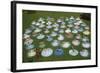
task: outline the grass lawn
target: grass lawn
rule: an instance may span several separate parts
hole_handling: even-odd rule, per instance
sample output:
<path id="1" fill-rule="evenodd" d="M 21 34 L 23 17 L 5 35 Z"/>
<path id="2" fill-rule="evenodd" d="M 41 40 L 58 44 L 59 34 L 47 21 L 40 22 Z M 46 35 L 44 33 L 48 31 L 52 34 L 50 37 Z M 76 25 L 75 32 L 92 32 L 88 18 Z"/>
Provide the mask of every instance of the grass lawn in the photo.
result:
<path id="1" fill-rule="evenodd" d="M 23 12 L 21 13 L 23 13 L 22 17 L 23 23 L 22 22 L 23 26 L 23 35 L 25 31 L 25 29 L 29 28 L 32 23 L 32 21 L 36 20 L 34 21 L 36 21 L 41 17 L 47 18 L 49 16 L 55 19 L 57 19 L 61 17 L 66 18 L 67 17 L 71 18 L 69 17 L 74 16 L 76 19 L 76 17 L 80 17 L 80 14 L 82 13 L 67 12 L 57 12 L 43 11 L 35 11 L 23 10 Z M 71 48 L 72 47 L 67 48 L 63 48 L 64 54 L 65 55 L 61 56 L 58 57 L 53 54 L 49 57 L 42 57 L 41 54 L 39 58 L 34 57 L 30 58 L 27 57 L 27 51 L 24 47 L 24 44 L 22 50 L 23 48 L 23 61 L 24 63 L 29 62 L 34 62 L 32 63 L 36 62 L 40 62 L 51 61 L 63 61 L 67 60 L 66 61 L 71 60 L 75 61 L 73 60 L 84 60 L 92 58 L 91 57 L 91 55 L 90 55 L 87 57 L 83 57 L 78 54 L 77 56 L 72 56 L 68 54 L 68 52 Z M 51 46 L 51 42 L 47 42 L 45 39 L 45 38 L 41 40 L 38 40 L 34 38 L 31 39 L 33 39 L 35 43 L 34 43 L 37 48 L 38 48 L 38 43 L 42 41 L 44 41 L 46 43 L 46 47 L 45 48 L 48 48 L 49 47 L 53 49 L 53 50 L 57 49 L 55 47 Z M 83 49 L 85 49 L 80 45 L 74 48 L 77 49 L 79 51 Z M 91 21 L 82 19 L 83 21 L 84 22 L 88 25 L 90 26 L 90 22 Z M 67 41 L 71 42 L 74 38 L 74 37 L 71 39 L 65 38 L 64 41 Z M 88 49 L 89 53 L 91 53 L 91 49 L 90 48 Z M 40 50 L 45 49 L 43 48 L 39 48 Z M 90 40 L 90 35 L 88 36 L 89 38 Z M 80 34 L 83 36 L 81 32 Z M 49 31 L 51 32 L 54 30 Z M 64 34 L 63 34 L 64 36 L 66 35 Z"/>

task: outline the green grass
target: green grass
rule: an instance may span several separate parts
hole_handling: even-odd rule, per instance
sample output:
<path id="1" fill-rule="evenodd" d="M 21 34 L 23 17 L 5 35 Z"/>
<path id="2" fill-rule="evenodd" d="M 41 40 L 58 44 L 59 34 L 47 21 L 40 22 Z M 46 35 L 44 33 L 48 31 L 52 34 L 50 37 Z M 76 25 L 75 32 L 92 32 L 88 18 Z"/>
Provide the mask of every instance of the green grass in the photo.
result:
<path id="1" fill-rule="evenodd" d="M 22 17 L 23 21 L 23 34 L 26 28 L 27 30 L 28 26 L 29 28 L 31 24 L 34 19 L 36 21 L 38 18 L 43 17 L 45 18 L 49 16 L 55 18 L 56 19 L 60 17 L 64 17 L 64 18 L 72 16 L 76 17 L 80 17 L 80 15 L 81 13 L 66 12 L 57 12 L 43 11 L 33 11 L 23 10 L 23 19 Z M 67 60 L 65 61 L 70 60 L 83 60 L 90 59 L 91 56 L 85 58 L 80 56 L 80 55 L 74 57 L 69 55 L 68 52 L 68 50 L 72 47 L 67 48 L 63 48 L 65 54 L 64 55 L 59 57 L 55 56 L 54 55 L 53 53 L 52 56 L 48 57 L 44 57 L 40 56 L 36 61 L 36 57 L 30 58 L 28 58 L 26 54 L 27 52 L 28 51 L 24 48 L 24 44 L 23 46 L 23 62 L 26 62 L 24 63 L 29 62 L 38 62 L 53 61 L 58 61 Z M 45 40 L 46 39 L 44 39 L 40 41 L 34 38 L 33 38 L 35 42 L 37 49 L 38 47 L 38 43 L 42 41 L 44 41 L 46 42 L 46 47 L 48 48 L 49 47 L 55 50 L 57 48 L 52 47 L 50 43 L 45 41 Z M 81 45 L 77 47 L 75 47 L 75 49 L 80 50 L 82 50 L 83 49 Z M 83 20 L 83 21 L 89 25 L 90 25 L 90 21 L 81 19 Z M 71 41 L 73 39 L 75 38 L 69 39 L 66 38 L 65 41 Z M 91 52 L 90 48 L 89 51 L 90 52 Z M 39 49 L 42 50 L 42 48 Z M 64 33 L 63 35 L 65 35 Z M 89 37 L 90 39 L 90 36 Z"/>

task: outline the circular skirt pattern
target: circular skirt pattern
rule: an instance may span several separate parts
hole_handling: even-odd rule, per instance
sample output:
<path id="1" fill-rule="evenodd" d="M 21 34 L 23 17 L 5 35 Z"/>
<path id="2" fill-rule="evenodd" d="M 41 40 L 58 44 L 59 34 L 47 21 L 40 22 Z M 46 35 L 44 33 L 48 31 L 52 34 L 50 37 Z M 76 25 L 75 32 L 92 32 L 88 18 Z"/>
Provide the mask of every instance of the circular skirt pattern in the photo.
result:
<path id="1" fill-rule="evenodd" d="M 53 54 L 53 50 L 50 48 L 46 48 L 48 49 L 43 49 L 41 53 L 42 56 L 44 57 L 48 57 L 52 55 Z"/>
<path id="2" fill-rule="evenodd" d="M 63 49 L 59 48 L 54 51 L 54 55 L 59 56 L 65 55 L 64 54 L 64 53 Z"/>
<path id="3" fill-rule="evenodd" d="M 88 50 L 84 49 L 85 50 L 80 51 L 80 55 L 83 57 L 88 57 L 89 55 L 89 54 Z"/>
<path id="4" fill-rule="evenodd" d="M 75 49 L 71 49 L 70 51 L 69 49 L 69 55 L 73 56 L 77 56 L 79 52 Z"/>

